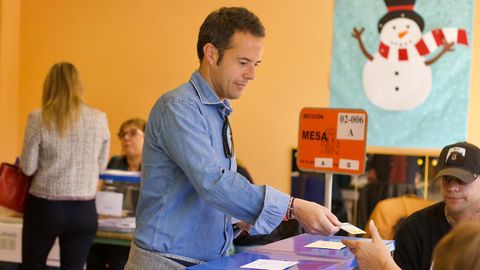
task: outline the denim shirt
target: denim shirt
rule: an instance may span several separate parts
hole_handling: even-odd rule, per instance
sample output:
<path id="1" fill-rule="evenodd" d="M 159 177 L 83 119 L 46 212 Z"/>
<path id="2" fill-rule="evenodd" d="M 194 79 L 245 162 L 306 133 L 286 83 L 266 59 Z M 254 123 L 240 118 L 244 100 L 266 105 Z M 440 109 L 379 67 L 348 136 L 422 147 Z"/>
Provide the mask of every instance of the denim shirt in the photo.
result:
<path id="1" fill-rule="evenodd" d="M 150 251 L 173 254 L 206 261 L 225 255 L 233 239 L 232 216 L 255 226 L 248 232 L 252 234 L 264 234 L 269 233 L 280 224 L 285 215 L 289 201 L 289 196 L 269 186 L 261 186 L 253 185 L 236 171 L 235 157 L 226 158 L 223 147 L 222 132 L 224 117 L 233 112 L 227 100 L 220 100 L 198 71 L 194 71 L 190 81 L 163 95 L 156 103 L 150 113 L 146 130 L 143 152 L 141 191 L 137 208 L 135 243 L 140 247 Z"/>

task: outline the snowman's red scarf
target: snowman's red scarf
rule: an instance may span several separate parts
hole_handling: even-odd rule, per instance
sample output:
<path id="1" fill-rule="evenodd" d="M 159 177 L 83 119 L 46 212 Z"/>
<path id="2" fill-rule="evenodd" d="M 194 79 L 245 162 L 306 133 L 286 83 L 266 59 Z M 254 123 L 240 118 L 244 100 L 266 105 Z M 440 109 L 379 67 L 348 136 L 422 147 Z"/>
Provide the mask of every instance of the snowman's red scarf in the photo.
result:
<path id="1" fill-rule="evenodd" d="M 442 39 L 445 39 L 448 43 L 461 44 L 468 46 L 468 43 L 466 31 L 462 29 L 452 28 L 443 28 L 441 29 L 435 29 L 425 34 L 419 42 L 415 45 L 415 49 L 411 47 L 410 52 L 415 52 L 422 56 L 426 55 L 442 46 Z M 378 51 L 380 55 L 387 59 L 391 59 L 395 57 L 395 54 L 390 54 L 390 47 L 385 44 L 381 42 Z M 407 61 L 409 58 L 409 52 L 408 48 L 400 48 L 397 55 L 398 57 L 398 61 Z"/>

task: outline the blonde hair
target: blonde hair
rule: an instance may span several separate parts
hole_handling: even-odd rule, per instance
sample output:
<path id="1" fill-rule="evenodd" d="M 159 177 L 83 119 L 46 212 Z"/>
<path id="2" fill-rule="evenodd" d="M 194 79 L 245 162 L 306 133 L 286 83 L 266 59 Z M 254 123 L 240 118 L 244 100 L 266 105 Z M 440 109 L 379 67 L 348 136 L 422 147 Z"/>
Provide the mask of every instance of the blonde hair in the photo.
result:
<path id="1" fill-rule="evenodd" d="M 77 70 L 73 64 L 66 62 L 61 62 L 53 65 L 44 81 L 42 103 L 42 119 L 47 129 L 51 130 L 55 130 L 62 136 L 64 135 L 68 127 L 74 123 L 77 120 L 81 104 L 83 104 L 82 93 L 83 91 Z"/>
<path id="2" fill-rule="evenodd" d="M 480 248 L 480 223 L 477 222 L 473 223 L 463 223 L 458 225 L 440 241 L 435 249 L 433 256 L 433 270 L 461 270 L 480 269 L 480 257 L 477 255 Z"/>

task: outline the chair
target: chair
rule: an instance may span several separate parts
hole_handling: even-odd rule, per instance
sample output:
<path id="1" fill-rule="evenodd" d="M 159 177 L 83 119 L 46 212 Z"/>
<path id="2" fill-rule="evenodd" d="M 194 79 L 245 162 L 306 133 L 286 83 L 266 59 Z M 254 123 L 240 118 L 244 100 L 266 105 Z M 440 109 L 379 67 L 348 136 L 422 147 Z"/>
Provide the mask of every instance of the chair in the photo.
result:
<path id="1" fill-rule="evenodd" d="M 371 219 L 373 219 L 382 239 L 393 239 L 396 231 L 396 226 L 405 218 L 417 211 L 427 207 L 435 203 L 435 201 L 427 200 L 411 195 L 404 196 L 392 198 L 379 201 L 375 207 L 367 223 L 366 228 L 367 233 L 365 237 L 369 238 L 370 234 L 367 227 Z"/>

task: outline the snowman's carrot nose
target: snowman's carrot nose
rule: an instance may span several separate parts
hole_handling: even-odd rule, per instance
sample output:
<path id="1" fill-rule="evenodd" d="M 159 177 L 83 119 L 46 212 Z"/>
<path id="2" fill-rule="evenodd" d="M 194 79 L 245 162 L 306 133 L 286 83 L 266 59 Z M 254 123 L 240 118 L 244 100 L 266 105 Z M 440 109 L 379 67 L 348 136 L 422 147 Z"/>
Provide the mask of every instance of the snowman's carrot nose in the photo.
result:
<path id="1" fill-rule="evenodd" d="M 399 33 L 398 32 L 398 37 L 401 38 L 403 38 L 408 32 L 409 31 L 404 31 Z"/>

